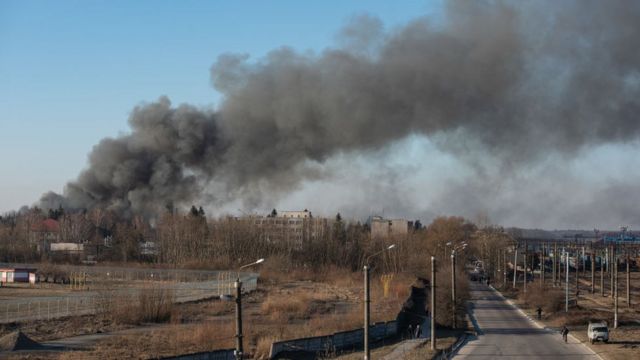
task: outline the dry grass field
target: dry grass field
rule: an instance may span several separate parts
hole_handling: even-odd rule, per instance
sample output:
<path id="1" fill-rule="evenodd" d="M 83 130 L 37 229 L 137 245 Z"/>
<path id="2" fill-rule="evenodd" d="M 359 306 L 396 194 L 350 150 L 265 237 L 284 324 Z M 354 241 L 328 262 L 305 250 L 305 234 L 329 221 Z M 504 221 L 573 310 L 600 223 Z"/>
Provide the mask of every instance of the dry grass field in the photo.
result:
<path id="1" fill-rule="evenodd" d="M 216 299 L 182 304 L 175 304 L 158 309 L 157 296 L 140 303 L 147 307 L 146 313 L 162 312 L 158 319 L 147 319 L 161 322 L 161 325 L 142 327 L 140 331 L 136 330 L 141 321 L 140 307 L 119 303 L 106 304 L 110 308 L 104 314 L 92 315 L 47 321 L 37 321 L 0 326 L 0 335 L 18 328 L 36 341 L 45 341 L 86 334 L 107 333 L 112 334 L 88 343 L 86 349 L 73 351 L 38 353 L 36 358 L 63 359 L 103 359 L 150 358 L 234 347 L 234 302 L 224 302 Z M 355 329 L 362 326 L 362 274 L 330 268 L 322 271 L 264 272 L 261 276 L 258 290 L 243 297 L 243 309 L 245 344 L 245 351 L 257 359 L 267 357 L 272 341 L 328 334 L 338 331 Z M 373 276 L 371 281 L 372 313 L 371 322 L 393 320 L 409 293 L 409 286 L 415 279 L 408 275 L 396 274 L 391 284 L 388 296 L 383 297 L 383 287 L 379 276 Z M 36 354 L 30 353 L 16 353 L 10 358 L 19 359 L 32 359 Z"/>

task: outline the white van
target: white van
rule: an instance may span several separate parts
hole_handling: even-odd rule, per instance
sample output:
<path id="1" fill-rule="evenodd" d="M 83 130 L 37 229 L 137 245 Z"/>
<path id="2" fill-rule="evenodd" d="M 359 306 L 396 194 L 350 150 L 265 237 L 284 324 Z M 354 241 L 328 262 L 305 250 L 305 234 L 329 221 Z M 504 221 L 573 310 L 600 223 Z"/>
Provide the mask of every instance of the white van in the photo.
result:
<path id="1" fill-rule="evenodd" d="M 596 341 L 600 340 L 607 343 L 609 339 L 609 333 L 607 323 L 603 321 L 599 321 L 597 322 L 590 322 L 588 326 L 588 337 L 591 344 L 592 344 Z"/>

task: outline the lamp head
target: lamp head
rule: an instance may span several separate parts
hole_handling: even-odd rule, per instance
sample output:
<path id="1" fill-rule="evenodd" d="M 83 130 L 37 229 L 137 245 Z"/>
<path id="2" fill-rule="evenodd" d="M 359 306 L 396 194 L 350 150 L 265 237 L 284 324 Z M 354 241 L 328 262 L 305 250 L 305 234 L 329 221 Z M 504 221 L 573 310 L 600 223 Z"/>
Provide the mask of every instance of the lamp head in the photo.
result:
<path id="1" fill-rule="evenodd" d="M 387 250 L 391 250 L 391 249 L 395 248 L 396 244 L 393 244 L 389 246 L 388 245 Z"/>
<path id="2" fill-rule="evenodd" d="M 263 258 L 260 259 L 255 262 L 255 264 L 260 264 L 260 263 L 264 262 L 265 259 Z"/>

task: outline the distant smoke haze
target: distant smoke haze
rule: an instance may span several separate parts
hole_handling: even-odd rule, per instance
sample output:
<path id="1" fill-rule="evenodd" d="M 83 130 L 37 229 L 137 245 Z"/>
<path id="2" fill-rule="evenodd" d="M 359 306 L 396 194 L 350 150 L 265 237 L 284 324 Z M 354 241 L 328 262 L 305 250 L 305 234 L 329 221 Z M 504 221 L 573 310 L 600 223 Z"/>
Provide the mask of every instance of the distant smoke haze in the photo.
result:
<path id="1" fill-rule="evenodd" d="M 485 209 L 498 221 L 517 221 L 536 213 L 555 214 L 569 225 L 586 214 L 580 209 L 551 208 L 535 194 L 545 188 L 515 189 L 514 185 L 531 169 L 562 168 L 589 149 L 609 144 L 629 144 L 638 140 L 640 132 L 640 3 L 625 1 L 532 1 L 449 1 L 439 18 L 418 18 L 401 27 L 386 31 L 378 18 L 360 15 L 338 33 L 337 46 L 313 55 L 282 47 L 255 61 L 242 54 L 222 54 L 211 68 L 211 82 L 224 99 L 215 113 L 186 105 L 173 107 L 167 98 L 135 108 L 129 120 L 132 133 L 102 140 L 90 153 L 88 168 L 66 186 L 63 194 L 47 193 L 41 200 L 42 207 L 64 206 L 80 208 L 105 207 L 126 215 L 137 213 L 153 216 L 169 205 L 181 206 L 205 202 L 212 208 L 227 208 L 232 204 L 245 209 L 263 208 L 322 179 L 335 179 L 338 172 L 351 170 L 349 162 L 335 159 L 363 156 L 373 161 L 371 167 L 382 166 L 372 155 L 412 137 L 429 139 L 437 156 L 452 156 L 466 174 L 442 183 L 430 204 L 415 204 L 416 197 L 394 184 L 401 183 L 403 169 L 388 167 L 369 182 L 374 192 L 350 207 L 357 213 L 381 209 L 386 202 L 399 212 L 419 212 L 426 216 L 446 212 Z M 597 189 L 607 189 L 594 195 L 586 190 L 584 202 L 605 201 L 614 213 L 624 213 L 615 203 L 628 208 L 628 192 L 634 189 L 633 181 L 617 178 Z M 352 183 L 341 188 L 358 190 L 363 183 Z M 422 167 L 439 160 L 423 158 Z M 376 183 L 390 191 L 376 192 Z M 557 176 L 540 170 L 537 175 Z"/>

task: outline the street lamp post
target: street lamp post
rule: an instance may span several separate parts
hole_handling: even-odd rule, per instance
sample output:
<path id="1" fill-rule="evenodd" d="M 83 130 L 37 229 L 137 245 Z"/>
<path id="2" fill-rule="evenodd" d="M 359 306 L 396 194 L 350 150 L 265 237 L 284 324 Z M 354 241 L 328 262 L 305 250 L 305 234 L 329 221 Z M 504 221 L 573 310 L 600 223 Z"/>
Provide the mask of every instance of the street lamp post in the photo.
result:
<path id="1" fill-rule="evenodd" d="M 514 263 L 514 269 L 513 282 L 513 286 L 514 290 L 516 288 L 517 270 L 518 262 L 517 264 L 518 254 L 518 249 L 517 244 L 515 248 Z"/>
<path id="2" fill-rule="evenodd" d="M 364 360 L 370 360 L 369 330 L 370 324 L 370 278 L 369 274 L 370 270 L 369 262 L 371 258 L 383 253 L 385 251 L 393 249 L 397 245 L 393 244 L 384 249 L 366 258 L 365 264 L 363 269 L 364 275 Z"/>
<path id="3" fill-rule="evenodd" d="M 436 270 L 436 260 L 434 256 L 431 256 L 431 283 L 430 306 L 430 326 L 431 330 L 430 339 L 430 348 L 433 352 L 436 348 L 436 339 L 435 326 L 436 306 L 435 299 L 436 283 L 435 285 L 436 278 L 435 274 Z"/>
<path id="4" fill-rule="evenodd" d="M 525 241 L 524 258 L 523 262 L 524 272 L 523 292 L 526 294 L 527 290 L 527 273 L 528 275 L 527 266 L 528 249 L 528 245 L 527 241 Z"/>
<path id="5" fill-rule="evenodd" d="M 456 270 L 456 252 L 459 250 L 465 249 L 468 243 L 463 243 L 452 250 L 451 257 L 451 268 L 452 290 L 452 324 L 453 328 L 456 328 Z"/>
<path id="6" fill-rule="evenodd" d="M 569 255 L 568 250 L 564 251 L 565 257 L 565 308 L 565 312 L 568 312 L 569 300 Z"/>
<path id="7" fill-rule="evenodd" d="M 262 263 L 265 260 L 262 258 L 254 262 L 240 267 L 239 267 L 237 271 L 237 278 L 234 284 L 236 291 L 236 296 L 235 300 L 236 306 L 236 344 L 235 357 L 237 360 L 241 360 L 243 357 L 243 341 L 242 318 L 242 283 L 240 279 L 239 272 L 242 269 Z"/>
<path id="8" fill-rule="evenodd" d="M 452 291 L 452 325 L 455 330 L 456 327 L 456 277 L 455 273 L 456 259 L 455 250 L 453 250 L 451 256 L 451 263 Z"/>
<path id="9" fill-rule="evenodd" d="M 506 288 L 507 280 L 507 271 L 506 267 L 507 259 L 507 250 L 504 250 L 502 254 L 503 254 L 503 261 L 502 259 L 503 265 L 503 288 Z"/>

